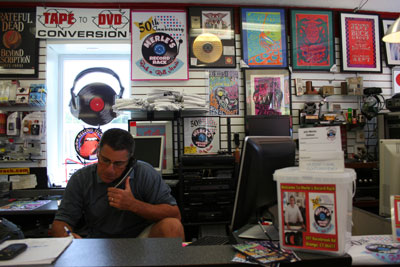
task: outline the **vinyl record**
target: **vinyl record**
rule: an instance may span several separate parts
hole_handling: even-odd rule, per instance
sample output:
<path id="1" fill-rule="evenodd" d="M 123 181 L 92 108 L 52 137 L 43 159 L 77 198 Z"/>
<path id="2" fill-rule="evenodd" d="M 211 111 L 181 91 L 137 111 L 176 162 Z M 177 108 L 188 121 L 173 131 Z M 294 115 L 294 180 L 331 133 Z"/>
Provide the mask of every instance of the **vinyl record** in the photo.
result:
<path id="1" fill-rule="evenodd" d="M 79 118 L 85 122 L 90 125 L 97 126 L 106 124 L 116 117 L 116 113 L 112 111 L 112 107 L 115 101 L 116 93 L 111 87 L 106 84 L 100 83 L 93 83 L 88 85 L 81 89 L 77 96 L 79 99 Z"/>
<path id="2" fill-rule="evenodd" d="M 196 58 L 201 61 L 205 63 L 211 63 L 215 62 L 220 59 L 222 55 L 223 47 L 220 38 L 213 34 L 209 33 L 203 33 L 196 37 L 194 41 L 193 42 L 193 53 Z"/>
<path id="3" fill-rule="evenodd" d="M 174 61 L 178 53 L 178 49 L 177 44 L 174 39 L 174 38 L 169 35 L 165 33 L 154 33 L 147 36 L 144 40 L 142 46 L 142 53 L 143 57 L 147 62 L 149 64 L 155 67 L 163 67 L 168 65 Z"/>

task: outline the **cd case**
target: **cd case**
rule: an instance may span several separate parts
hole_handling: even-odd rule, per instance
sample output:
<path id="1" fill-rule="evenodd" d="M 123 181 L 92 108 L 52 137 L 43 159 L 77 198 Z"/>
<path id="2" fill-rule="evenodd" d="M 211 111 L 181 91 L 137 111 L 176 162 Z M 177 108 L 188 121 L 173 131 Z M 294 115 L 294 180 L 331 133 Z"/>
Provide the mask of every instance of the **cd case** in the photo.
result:
<path id="1" fill-rule="evenodd" d="M 205 68 L 216 67 L 223 68 L 236 67 L 236 57 L 234 17 L 233 8 L 223 8 L 191 7 L 188 12 L 189 16 L 188 20 L 189 24 L 190 62 L 189 66 L 192 67 Z"/>

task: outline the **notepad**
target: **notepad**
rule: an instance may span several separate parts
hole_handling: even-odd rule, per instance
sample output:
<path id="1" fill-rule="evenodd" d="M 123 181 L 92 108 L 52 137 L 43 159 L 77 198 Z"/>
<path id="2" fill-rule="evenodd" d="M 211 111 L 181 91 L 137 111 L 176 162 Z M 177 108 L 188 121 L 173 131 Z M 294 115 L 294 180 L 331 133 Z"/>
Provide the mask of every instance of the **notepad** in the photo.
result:
<path id="1" fill-rule="evenodd" d="M 40 238 L 24 239 L 10 240 L 6 241 L 0 245 L 0 249 L 1 249 L 11 244 L 18 243 L 23 243 L 27 244 L 28 248 L 22 253 L 15 258 L 11 260 L 4 261 L 0 261 L 0 266 L 9 265 L 19 266 L 22 265 L 46 264 L 50 264 L 56 260 L 62 253 L 71 243 L 73 239 L 72 237 L 63 237 L 61 238 Z"/>

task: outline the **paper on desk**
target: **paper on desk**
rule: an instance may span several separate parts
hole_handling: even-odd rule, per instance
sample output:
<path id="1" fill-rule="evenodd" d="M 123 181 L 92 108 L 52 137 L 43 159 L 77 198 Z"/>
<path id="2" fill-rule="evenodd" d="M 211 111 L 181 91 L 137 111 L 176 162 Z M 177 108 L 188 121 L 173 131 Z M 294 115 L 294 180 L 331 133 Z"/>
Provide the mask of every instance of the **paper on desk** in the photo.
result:
<path id="1" fill-rule="evenodd" d="M 363 236 L 352 236 L 351 241 L 351 246 L 347 252 L 352 258 L 352 265 L 371 265 L 396 264 L 400 264 L 400 244 L 393 242 L 392 235 L 365 235 Z"/>
<path id="2" fill-rule="evenodd" d="M 17 266 L 22 265 L 47 264 L 51 264 L 56 258 L 60 256 L 63 251 L 69 246 L 73 239 L 71 235 L 71 237 L 56 238 L 39 238 L 11 240 L 7 241 L 0 245 L 0 249 L 14 243 L 24 243 L 28 245 L 27 249 L 15 258 L 11 260 L 0 261 L 0 266 L 7 265 L 13 265 Z"/>

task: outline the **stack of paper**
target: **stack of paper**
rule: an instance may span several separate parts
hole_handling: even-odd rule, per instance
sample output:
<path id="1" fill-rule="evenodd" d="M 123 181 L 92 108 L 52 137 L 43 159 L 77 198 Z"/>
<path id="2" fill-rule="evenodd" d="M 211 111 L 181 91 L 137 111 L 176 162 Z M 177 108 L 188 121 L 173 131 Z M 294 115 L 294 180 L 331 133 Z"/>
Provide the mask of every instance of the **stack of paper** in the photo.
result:
<path id="1" fill-rule="evenodd" d="M 24 243 L 28 246 L 26 250 L 13 259 L 9 260 L 0 261 L 0 266 L 8 265 L 21 266 L 19 265 L 50 264 L 57 259 L 61 254 L 71 243 L 73 239 L 71 235 L 71 237 L 58 238 L 42 238 L 28 239 L 10 240 L 5 242 L 0 245 L 0 249 L 1 249 L 11 244 L 18 243 Z"/>
<path id="2" fill-rule="evenodd" d="M 324 127 L 302 128 L 299 129 L 299 166 L 300 170 L 305 171 L 332 172 L 344 172 L 344 153 L 342 149 L 341 135 L 340 126 L 334 126 L 332 127 Z"/>

